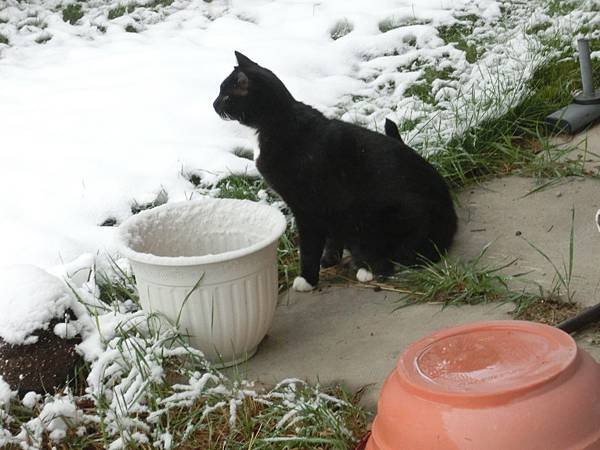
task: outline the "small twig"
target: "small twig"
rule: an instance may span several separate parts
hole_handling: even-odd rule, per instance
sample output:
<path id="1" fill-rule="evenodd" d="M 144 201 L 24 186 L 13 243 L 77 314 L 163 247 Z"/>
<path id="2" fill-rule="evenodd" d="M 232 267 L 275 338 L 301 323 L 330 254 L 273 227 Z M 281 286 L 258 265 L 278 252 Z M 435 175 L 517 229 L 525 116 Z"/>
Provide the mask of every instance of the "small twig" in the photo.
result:
<path id="1" fill-rule="evenodd" d="M 425 293 L 394 287 L 388 284 L 375 282 L 363 283 L 356 280 L 340 274 L 337 274 L 338 277 L 359 287 L 369 289 L 376 287 L 384 291 L 396 292 L 401 293 L 407 294 L 424 296 Z"/>

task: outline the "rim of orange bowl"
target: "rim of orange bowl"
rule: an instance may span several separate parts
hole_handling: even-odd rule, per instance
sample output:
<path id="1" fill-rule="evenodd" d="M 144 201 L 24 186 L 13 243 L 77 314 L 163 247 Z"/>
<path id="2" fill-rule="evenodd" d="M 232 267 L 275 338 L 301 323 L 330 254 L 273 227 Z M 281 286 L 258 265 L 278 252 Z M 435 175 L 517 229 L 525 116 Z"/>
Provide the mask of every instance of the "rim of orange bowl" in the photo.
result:
<path id="1" fill-rule="evenodd" d="M 417 395 L 431 400 L 456 404 L 466 402 L 470 404 L 502 402 L 517 396 L 525 391 L 532 391 L 541 386 L 551 382 L 562 375 L 569 374 L 576 366 L 579 355 L 579 350 L 573 338 L 562 330 L 546 325 L 531 322 L 514 320 L 499 320 L 482 322 L 444 329 L 411 344 L 402 354 L 393 373 L 404 386 Z M 451 337 L 468 334 L 474 331 L 488 331 L 491 330 L 517 331 L 521 333 L 529 333 L 544 337 L 554 342 L 561 349 L 559 353 L 564 359 L 548 366 L 548 370 L 542 372 L 521 383 L 493 390 L 472 392 L 459 391 L 455 392 L 438 385 L 427 378 L 421 371 L 417 362 L 418 358 L 434 344 Z"/>

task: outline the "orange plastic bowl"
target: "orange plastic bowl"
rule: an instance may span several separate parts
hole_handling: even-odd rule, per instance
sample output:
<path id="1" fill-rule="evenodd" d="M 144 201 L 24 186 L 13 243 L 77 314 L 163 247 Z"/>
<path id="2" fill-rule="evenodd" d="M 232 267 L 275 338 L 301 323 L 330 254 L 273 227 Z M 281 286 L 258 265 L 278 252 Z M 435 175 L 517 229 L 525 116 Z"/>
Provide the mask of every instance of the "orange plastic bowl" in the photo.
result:
<path id="1" fill-rule="evenodd" d="M 495 321 L 472 324 L 440 331 L 413 344 L 401 355 L 396 368 L 385 381 L 378 403 L 378 410 L 366 450 L 567 450 L 600 449 L 600 366 L 565 333 L 549 326 L 521 321 Z"/>

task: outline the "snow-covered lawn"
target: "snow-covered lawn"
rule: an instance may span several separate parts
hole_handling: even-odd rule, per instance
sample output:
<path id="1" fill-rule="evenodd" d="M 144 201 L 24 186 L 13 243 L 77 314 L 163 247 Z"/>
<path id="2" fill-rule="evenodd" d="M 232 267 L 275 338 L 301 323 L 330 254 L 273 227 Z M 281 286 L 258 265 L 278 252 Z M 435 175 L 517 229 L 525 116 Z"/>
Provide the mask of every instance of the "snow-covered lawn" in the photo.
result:
<path id="1" fill-rule="evenodd" d="M 553 50 L 543 43 L 552 39 L 571 51 L 575 33 L 584 23 L 596 38 L 600 21 L 592 0 L 560 10 L 564 2 L 473 0 L 213 0 L 146 0 L 123 4 L 112 0 L 90 0 L 78 3 L 58 0 L 0 1 L 0 187 L 2 194 L 0 221 L 0 307 L 21 306 L 0 319 L 0 337 L 9 342 L 26 342 L 35 325 L 46 325 L 57 310 L 76 309 L 78 320 L 53 331 L 64 336 L 75 330 L 84 339 L 78 348 L 90 367 L 82 392 L 39 398 L 32 394 L 20 401 L 0 377 L 0 444 L 10 442 L 37 449 L 44 439 L 68 439 L 82 447 L 87 433 L 114 449 L 136 443 L 168 448 L 207 428 L 208 417 L 226 415 L 231 431 L 241 424 L 236 409 L 251 400 L 269 408 L 272 434 L 260 438 L 264 449 L 298 436 L 297 446 L 313 442 L 325 416 L 340 439 L 355 440 L 344 418 L 352 406 L 290 379 L 270 392 L 258 393 L 245 382 L 230 381 L 206 366 L 201 356 L 184 345 L 173 328 L 137 311 L 134 290 L 122 298 L 107 298 L 100 288 L 109 282 L 127 283 L 127 263 L 120 260 L 116 274 L 102 275 L 95 268 L 109 266 L 107 255 L 113 256 L 113 228 L 144 205 L 205 195 L 217 181 L 231 173 L 257 175 L 254 162 L 239 156 L 242 150 L 258 151 L 254 134 L 236 123 L 222 121 L 211 108 L 219 86 L 234 64 L 233 50 L 239 50 L 279 75 L 297 99 L 313 105 L 328 115 L 381 130 L 386 116 L 398 122 L 404 138 L 422 153 L 442 151 L 447 140 L 477 122 L 502 114 L 525 94 L 526 80 Z M 194 417 L 173 424 L 173 411 L 196 407 Z M 172 371 L 183 381 L 173 386 L 166 381 Z M 32 267 L 14 268 L 14 264 L 33 264 L 59 277 Z M 182 354 L 194 364 L 174 364 Z M 144 363 L 134 355 L 145 354 Z"/>
<path id="2" fill-rule="evenodd" d="M 500 2 L 492 0 L 327 0 L 245 0 L 204 2 L 184 0 L 156 2 L 138 1 L 130 5 L 144 5 L 109 21 L 120 2 L 97 0 L 80 3 L 82 17 L 73 25 L 63 19 L 66 2 L 38 0 L 25 2 L 8 0 L 0 10 L 0 46 L 0 188 L 3 193 L 3 213 L 0 217 L 0 264 L 31 263 L 47 268 L 69 261 L 84 253 L 112 251 L 113 229 L 101 224 L 119 223 L 132 214 L 132 205 L 151 203 L 160 195 L 175 202 L 198 194 L 188 179 L 194 174 L 207 185 L 230 173 L 257 173 L 252 161 L 234 155 L 235 148 L 257 149 L 253 133 L 237 124 L 224 122 L 211 109 L 220 83 L 234 65 L 233 49 L 239 50 L 279 74 L 297 99 L 316 106 L 325 113 L 381 130 L 385 116 L 400 122 L 404 137 L 423 151 L 438 151 L 452 134 L 474 121 L 498 113 L 519 99 L 523 82 L 541 60 L 534 38 L 524 32 L 528 24 L 550 20 L 534 2 Z M 449 27 L 469 35 L 465 42 L 456 42 Z M 476 107 L 470 102 L 472 92 L 481 103 Z M 465 54 L 464 48 L 476 49 L 475 56 Z M 487 97 L 492 97 L 489 107 L 481 107 Z M 131 24 L 140 32 L 124 31 Z M 573 29 L 581 18 L 571 18 Z"/>

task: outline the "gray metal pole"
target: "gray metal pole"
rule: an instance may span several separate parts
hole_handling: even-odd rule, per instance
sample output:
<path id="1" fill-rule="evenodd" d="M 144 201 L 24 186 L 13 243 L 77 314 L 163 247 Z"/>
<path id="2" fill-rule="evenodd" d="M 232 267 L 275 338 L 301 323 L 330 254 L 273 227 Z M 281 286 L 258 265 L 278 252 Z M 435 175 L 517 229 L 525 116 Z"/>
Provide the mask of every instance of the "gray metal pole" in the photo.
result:
<path id="1" fill-rule="evenodd" d="M 593 96 L 594 92 L 591 61 L 589 43 L 587 39 L 578 39 L 577 44 L 578 44 L 579 58 L 582 82 L 583 90 L 583 94 L 586 96 Z"/>
<path id="2" fill-rule="evenodd" d="M 573 103 L 547 116 L 545 121 L 554 131 L 564 131 L 573 134 L 583 129 L 590 124 L 600 120 L 600 91 L 595 91 L 593 86 L 592 69 L 589 44 L 588 39 L 578 39 L 578 48 L 583 91 L 581 94 L 575 96 Z M 597 308 L 598 314 L 600 320 L 600 303 Z"/>

